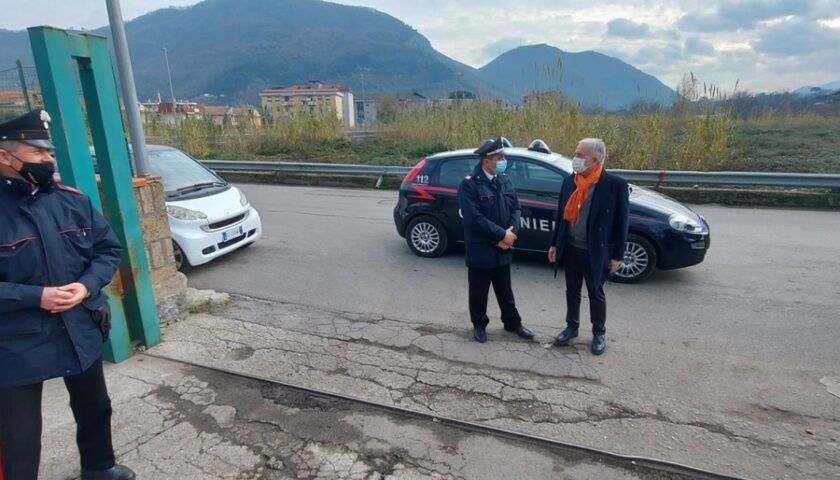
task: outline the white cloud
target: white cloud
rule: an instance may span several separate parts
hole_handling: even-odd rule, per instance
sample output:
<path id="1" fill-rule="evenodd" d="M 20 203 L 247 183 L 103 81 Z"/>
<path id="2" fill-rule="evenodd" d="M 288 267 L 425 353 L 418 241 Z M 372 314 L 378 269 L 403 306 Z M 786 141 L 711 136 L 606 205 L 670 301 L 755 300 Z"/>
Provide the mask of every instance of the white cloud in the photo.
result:
<path id="1" fill-rule="evenodd" d="M 837 0 L 712 0 L 701 5 L 689 0 L 520 0 L 513 2 L 506 0 L 332 0 L 341 4 L 371 7 L 391 15 L 418 30 L 438 50 L 456 60 L 477 67 L 484 65 L 506 49 L 522 45 L 545 43 L 567 51 L 594 50 L 617 57 L 657 77 L 667 85 L 673 86 L 689 71 L 715 85 L 733 85 L 738 78 L 745 87 L 757 91 L 796 88 L 804 84 L 817 84 L 840 80 L 840 45 L 840 19 L 837 15 Z M 107 25 L 105 0 L 29 0 L 26 9 L 21 9 L 22 0 L 0 0 L 0 28 L 19 30 L 29 26 L 47 24 L 62 28 L 75 27 L 94 28 Z M 199 0 L 121 0 L 124 19 L 131 19 L 155 9 L 196 4 Z"/>
<path id="2" fill-rule="evenodd" d="M 822 19 L 818 20 L 818 23 L 822 26 L 829 28 L 840 29 L 840 17 L 834 17 L 836 18 L 826 19 Z"/>

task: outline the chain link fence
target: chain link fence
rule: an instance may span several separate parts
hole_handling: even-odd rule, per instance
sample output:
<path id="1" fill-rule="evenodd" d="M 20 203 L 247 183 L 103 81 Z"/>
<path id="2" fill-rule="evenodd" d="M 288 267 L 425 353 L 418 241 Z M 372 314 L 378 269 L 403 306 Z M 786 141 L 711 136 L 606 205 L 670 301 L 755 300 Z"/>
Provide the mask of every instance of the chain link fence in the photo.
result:
<path id="1" fill-rule="evenodd" d="M 36 70 L 34 66 L 23 66 L 19 68 L 0 70 L 0 122 L 20 115 L 32 109 L 43 107 L 43 100 Z"/>

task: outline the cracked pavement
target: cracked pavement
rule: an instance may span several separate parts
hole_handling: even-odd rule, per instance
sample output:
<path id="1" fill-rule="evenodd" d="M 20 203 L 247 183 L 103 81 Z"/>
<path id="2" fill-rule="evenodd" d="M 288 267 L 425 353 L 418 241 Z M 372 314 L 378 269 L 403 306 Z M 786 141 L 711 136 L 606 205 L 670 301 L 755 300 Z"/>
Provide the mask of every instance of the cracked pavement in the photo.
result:
<path id="1" fill-rule="evenodd" d="M 599 359 L 586 354 L 584 344 L 562 349 L 522 340 L 499 329 L 489 329 L 490 342 L 481 345 L 471 341 L 467 329 L 389 319 L 382 316 L 330 311 L 313 307 L 236 296 L 234 302 L 166 328 L 163 343 L 149 352 L 157 355 L 362 398 L 366 400 L 557 439 L 625 454 L 653 457 L 747 478 L 840 479 L 840 403 L 830 394 L 811 401 L 824 411 L 812 409 L 809 402 L 787 410 L 773 403 L 744 405 L 726 402 L 709 405 L 709 392 L 693 397 L 674 398 L 656 391 L 631 391 L 599 374 Z M 127 423 L 115 422 L 115 436 L 135 465 L 154 469 L 149 444 L 170 447 L 167 451 L 190 458 L 185 466 L 194 478 L 237 478 L 227 474 L 250 462 L 270 464 L 213 432 L 176 422 L 179 401 L 201 406 L 203 413 L 219 426 L 244 412 L 241 407 L 232 413 L 201 380 L 183 381 L 176 375 L 160 379 L 171 387 L 169 402 L 161 402 L 161 393 L 137 395 L 115 410 Z M 358 451 L 341 442 L 324 455 L 322 445 L 309 445 L 295 451 L 295 465 L 308 463 L 310 457 L 330 457 L 330 461 L 293 472 L 301 478 L 365 478 L 369 463 L 359 464 Z M 393 465 L 395 472 L 411 472 L 394 478 L 480 478 L 450 476 L 425 464 Z M 210 452 L 224 452 L 226 462 L 209 477 L 201 477 L 202 458 Z M 259 404 L 247 409 L 252 422 L 268 422 L 276 429 L 288 430 L 288 424 L 260 411 Z M 459 450 L 444 462 L 452 468 L 465 453 Z M 151 388 L 147 380 L 138 380 L 137 388 Z M 296 425 L 307 420 L 290 415 Z M 286 465 L 292 457 L 280 455 Z M 787 383 L 785 372 L 776 373 Z M 610 361 L 624 361 L 615 355 Z"/>
<path id="2" fill-rule="evenodd" d="M 139 354 L 120 365 L 108 365 L 106 372 L 114 401 L 114 445 L 120 462 L 131 466 L 141 479 L 248 479 L 455 480 L 479 478 L 526 478 L 659 480 L 670 477 L 647 473 L 636 467 L 622 467 L 567 452 L 465 430 L 349 402 L 301 392 L 259 380 L 246 378 Z M 41 479 L 75 479 L 78 473 L 72 420 L 61 383 L 53 381 L 46 384 L 45 435 Z"/>

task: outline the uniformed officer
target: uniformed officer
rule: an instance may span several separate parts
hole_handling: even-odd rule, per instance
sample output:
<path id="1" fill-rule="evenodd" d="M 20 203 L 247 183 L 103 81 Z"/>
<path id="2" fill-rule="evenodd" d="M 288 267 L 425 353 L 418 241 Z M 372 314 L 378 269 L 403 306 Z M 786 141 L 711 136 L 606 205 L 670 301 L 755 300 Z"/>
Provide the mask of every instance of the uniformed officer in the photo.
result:
<path id="1" fill-rule="evenodd" d="M 485 140 L 475 152 L 481 158 L 473 172 L 462 181 L 458 193 L 458 199 L 463 219 L 468 273 L 470 318 L 474 328 L 474 339 L 481 344 L 487 341 L 486 327 L 490 321 L 486 314 L 489 289 L 492 284 L 500 309 L 504 329 L 526 339 L 533 339 L 534 334 L 522 325 L 521 318 L 516 308 L 511 285 L 510 266 L 512 262 L 512 249 L 519 231 L 521 208 L 516 192 L 508 176 L 504 173 L 507 165 L 503 149 L 512 145 L 503 136 L 495 140 Z"/>
<path id="2" fill-rule="evenodd" d="M 109 324 L 106 296 L 102 289 L 112 280 L 119 262 L 122 248 L 111 228 L 83 193 L 54 183 L 55 161 L 48 131 L 49 115 L 40 109 L 0 125 L 0 303 L 0 452 L 4 480 L 37 479 L 41 452 L 40 440 L 42 427 L 41 404 L 43 380 L 63 376 L 76 424 L 83 480 L 113 479 L 128 480 L 136 476 L 131 470 L 115 463 L 111 437 L 111 406 L 103 373 L 102 346 Z"/>

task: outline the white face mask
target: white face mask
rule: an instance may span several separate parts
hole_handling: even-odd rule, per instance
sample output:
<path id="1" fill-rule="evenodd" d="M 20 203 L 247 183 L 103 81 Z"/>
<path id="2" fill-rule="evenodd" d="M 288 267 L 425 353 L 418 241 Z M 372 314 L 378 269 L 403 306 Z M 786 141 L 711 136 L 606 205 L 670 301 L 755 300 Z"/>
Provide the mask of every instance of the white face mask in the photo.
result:
<path id="1" fill-rule="evenodd" d="M 581 173 L 586 170 L 585 165 L 585 159 L 575 156 L 572 161 L 572 165 L 573 171 L 577 173 Z"/>

